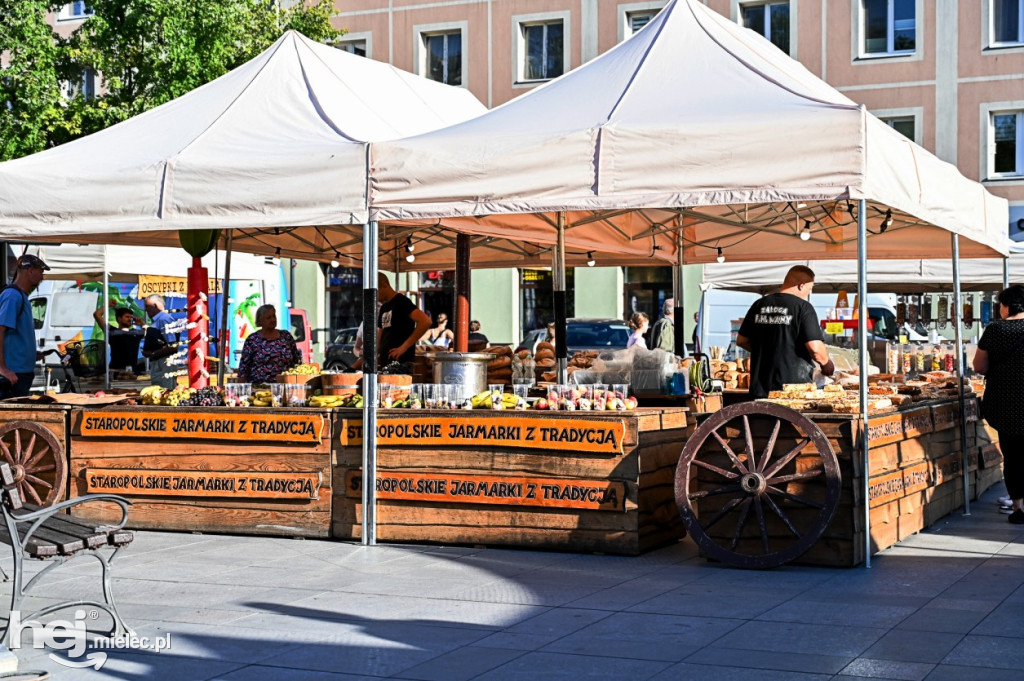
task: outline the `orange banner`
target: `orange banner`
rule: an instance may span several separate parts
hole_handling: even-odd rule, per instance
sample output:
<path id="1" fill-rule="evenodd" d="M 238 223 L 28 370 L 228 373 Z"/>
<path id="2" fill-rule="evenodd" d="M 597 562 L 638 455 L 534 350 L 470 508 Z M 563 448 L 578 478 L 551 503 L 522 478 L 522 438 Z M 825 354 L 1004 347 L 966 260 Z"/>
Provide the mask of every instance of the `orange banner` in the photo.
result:
<path id="1" fill-rule="evenodd" d="M 81 436 L 86 437 L 238 440 L 290 442 L 319 444 L 327 421 L 322 414 L 314 412 L 308 414 L 280 413 L 275 411 L 219 414 L 215 411 L 188 413 L 169 409 L 163 411 L 103 410 L 84 412 L 81 422 Z"/>
<path id="2" fill-rule="evenodd" d="M 139 275 L 138 298 L 143 299 L 151 295 L 172 296 L 183 297 L 187 296 L 187 279 L 182 277 Z M 222 279 L 209 278 L 208 283 L 208 293 L 222 294 Z"/>
<path id="3" fill-rule="evenodd" d="M 381 420 L 377 427 L 377 441 L 380 446 L 437 447 L 462 446 L 522 448 L 617 454 L 622 453 L 625 424 L 622 420 L 611 421 L 567 418 L 501 417 L 464 413 L 453 417 L 439 416 L 417 417 Z M 343 420 L 340 431 L 342 446 L 362 445 L 362 421 Z"/>
<path id="4" fill-rule="evenodd" d="M 193 471 L 170 470 L 89 468 L 84 473 L 88 493 L 112 493 L 133 496 L 155 496 L 220 497 L 247 499 L 259 498 L 268 499 L 303 499 L 316 500 L 322 480 L 319 472 Z"/>
<path id="5" fill-rule="evenodd" d="M 584 509 L 608 511 L 622 511 L 625 507 L 625 488 L 623 483 L 604 480 L 587 480 L 497 476 L 468 475 L 451 473 L 422 473 L 388 472 L 378 475 L 376 487 L 378 499 L 446 503 L 462 503 Z M 346 496 L 361 497 L 362 472 L 350 469 L 346 475 L 345 482 Z"/>

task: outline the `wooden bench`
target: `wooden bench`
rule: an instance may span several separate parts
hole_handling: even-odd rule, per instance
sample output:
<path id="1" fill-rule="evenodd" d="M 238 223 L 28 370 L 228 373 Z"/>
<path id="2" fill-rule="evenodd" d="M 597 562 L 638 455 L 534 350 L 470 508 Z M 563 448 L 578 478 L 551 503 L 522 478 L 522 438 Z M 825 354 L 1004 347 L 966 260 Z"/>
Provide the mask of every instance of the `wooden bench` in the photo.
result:
<path id="1" fill-rule="evenodd" d="M 121 549 L 131 543 L 134 534 L 124 529 L 130 501 L 120 496 L 108 494 L 91 494 L 44 507 L 27 504 L 22 500 L 16 478 L 9 464 L 3 462 L 0 466 L 0 508 L 3 514 L 5 529 L 0 532 L 0 541 L 11 546 L 14 565 L 11 577 L 3 576 L 13 581 L 10 611 L 20 611 L 24 599 L 46 574 L 75 558 L 91 556 L 101 563 L 104 603 L 88 600 L 70 600 L 51 605 L 29 614 L 22 613 L 21 621 L 26 622 L 63 609 L 84 606 L 95 607 L 110 614 L 114 622 L 113 637 L 133 633 L 118 613 L 112 594 L 110 574 L 111 564 Z M 123 509 L 119 524 L 99 526 L 68 516 L 66 510 L 87 502 L 113 502 Z M 51 561 L 24 584 L 24 559 Z M 9 645 L 10 630 L 9 619 L 0 643 Z M 99 552 L 103 547 L 112 547 L 109 555 Z"/>

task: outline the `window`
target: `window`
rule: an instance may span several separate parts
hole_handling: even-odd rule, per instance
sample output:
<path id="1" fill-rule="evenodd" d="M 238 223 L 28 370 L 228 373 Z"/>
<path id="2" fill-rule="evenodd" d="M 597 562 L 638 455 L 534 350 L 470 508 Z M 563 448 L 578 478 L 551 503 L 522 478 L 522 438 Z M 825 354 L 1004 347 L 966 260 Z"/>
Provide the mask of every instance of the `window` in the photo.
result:
<path id="1" fill-rule="evenodd" d="M 34 329 L 39 330 L 43 328 L 46 316 L 47 302 L 46 298 L 41 297 L 39 298 L 33 298 L 30 300 Z"/>
<path id="2" fill-rule="evenodd" d="M 343 41 L 335 43 L 335 47 L 341 50 L 358 56 L 365 57 L 367 56 L 367 45 L 366 40 L 352 40 L 348 41 Z"/>
<path id="3" fill-rule="evenodd" d="M 433 80 L 450 85 L 462 85 L 462 38 L 460 32 L 423 35 L 426 60 L 424 75 Z"/>
<path id="4" fill-rule="evenodd" d="M 657 14 L 659 10 L 647 10 L 643 11 L 626 12 L 626 35 L 630 36 L 638 32 L 650 22 Z"/>
<path id="5" fill-rule="evenodd" d="M 564 71 L 564 41 L 562 20 L 546 23 L 525 24 L 521 26 L 524 60 L 522 66 L 523 80 L 546 80 L 560 76 Z"/>
<path id="6" fill-rule="evenodd" d="M 990 168 L 990 177 L 999 177 L 1024 175 L 1024 146 L 1020 143 L 1024 135 L 1024 112 L 1000 112 L 991 114 L 992 154 Z"/>
<path id="7" fill-rule="evenodd" d="M 991 0 L 991 25 L 992 45 L 996 46 L 1017 45 L 1024 44 L 1024 0 Z"/>
<path id="8" fill-rule="evenodd" d="M 88 3 L 79 0 L 65 5 L 59 10 L 58 17 L 59 20 L 72 20 L 81 19 L 93 15 L 93 9 Z"/>
<path id="9" fill-rule="evenodd" d="M 885 123 L 912 141 L 916 141 L 915 132 L 915 120 L 913 116 L 900 117 L 882 118 Z"/>
<path id="10" fill-rule="evenodd" d="M 86 68 L 82 73 L 78 80 L 65 83 L 64 91 L 66 99 L 74 99 L 80 97 L 84 99 L 92 99 L 96 97 L 96 88 L 97 74 L 94 69 Z"/>
<path id="11" fill-rule="evenodd" d="M 790 12 L 789 1 L 784 2 L 771 2 L 743 5 L 741 9 L 743 25 L 748 28 L 764 36 L 780 49 L 788 54 L 790 50 Z"/>
<path id="12" fill-rule="evenodd" d="M 870 55 L 903 54 L 915 52 L 916 47 L 916 0 L 862 0 L 863 53 Z"/>

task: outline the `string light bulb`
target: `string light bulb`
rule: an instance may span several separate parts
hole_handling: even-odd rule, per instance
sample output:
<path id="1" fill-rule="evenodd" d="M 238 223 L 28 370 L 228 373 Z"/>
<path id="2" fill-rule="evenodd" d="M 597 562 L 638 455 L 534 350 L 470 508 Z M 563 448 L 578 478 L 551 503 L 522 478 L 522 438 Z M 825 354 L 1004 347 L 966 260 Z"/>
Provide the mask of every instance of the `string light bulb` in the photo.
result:
<path id="1" fill-rule="evenodd" d="M 415 254 L 410 252 L 405 258 L 405 260 L 409 263 L 414 263 L 416 258 Z"/>
<path id="2" fill-rule="evenodd" d="M 802 241 L 809 241 L 811 237 L 811 223 L 809 220 L 805 220 L 803 228 L 799 235 L 799 236 Z"/>
<path id="3" fill-rule="evenodd" d="M 411 236 L 407 238 L 407 242 L 405 248 L 408 253 L 413 253 L 415 249 L 414 243 L 413 242 Z"/>
<path id="4" fill-rule="evenodd" d="M 333 260 L 329 263 L 331 267 L 337 269 L 340 265 L 340 264 L 338 260 Z"/>
<path id="5" fill-rule="evenodd" d="M 880 233 L 884 233 L 893 223 L 892 213 L 891 209 L 887 209 L 883 220 L 880 225 Z"/>
<path id="6" fill-rule="evenodd" d="M 721 247 L 720 246 L 717 250 L 717 255 L 716 259 L 718 263 L 724 263 L 726 259 Z"/>
<path id="7" fill-rule="evenodd" d="M 596 260 L 594 259 L 593 252 L 588 252 L 587 255 L 587 261 L 586 263 L 588 267 L 594 267 L 596 263 Z"/>

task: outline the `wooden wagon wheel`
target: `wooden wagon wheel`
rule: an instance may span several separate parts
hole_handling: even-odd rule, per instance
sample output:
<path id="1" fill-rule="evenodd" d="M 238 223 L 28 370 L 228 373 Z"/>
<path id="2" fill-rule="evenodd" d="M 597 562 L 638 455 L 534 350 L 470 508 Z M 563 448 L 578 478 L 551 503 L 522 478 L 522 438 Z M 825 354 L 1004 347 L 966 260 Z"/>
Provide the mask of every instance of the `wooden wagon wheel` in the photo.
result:
<path id="1" fill-rule="evenodd" d="M 66 484 L 66 464 L 63 449 L 50 431 L 35 422 L 25 421 L 12 421 L 0 426 L 0 454 L 10 466 L 23 501 L 42 506 L 48 506 L 58 501 L 63 495 Z"/>
<path id="2" fill-rule="evenodd" d="M 757 569 L 776 567 L 797 558 L 811 548 L 826 530 L 837 509 L 841 485 L 838 461 L 828 439 L 812 421 L 794 410 L 771 403 L 749 402 L 731 406 L 713 414 L 699 426 L 684 447 L 676 472 L 675 489 L 677 505 L 688 532 L 708 557 L 742 568 Z"/>

